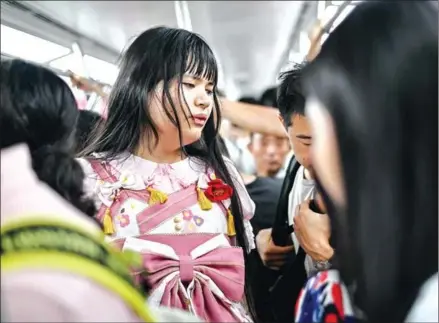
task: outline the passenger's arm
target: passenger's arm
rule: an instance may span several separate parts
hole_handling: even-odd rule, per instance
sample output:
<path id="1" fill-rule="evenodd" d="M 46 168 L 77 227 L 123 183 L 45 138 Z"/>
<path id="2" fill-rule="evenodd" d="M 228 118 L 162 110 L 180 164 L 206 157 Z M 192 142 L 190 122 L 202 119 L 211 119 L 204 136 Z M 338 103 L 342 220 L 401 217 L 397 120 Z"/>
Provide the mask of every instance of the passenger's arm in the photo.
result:
<path id="1" fill-rule="evenodd" d="M 256 105 L 232 101 L 221 97 L 221 110 L 224 118 L 241 127 L 252 132 L 270 134 L 281 137 L 286 137 L 286 133 L 281 122 L 280 122 L 277 110 L 266 106 Z"/>

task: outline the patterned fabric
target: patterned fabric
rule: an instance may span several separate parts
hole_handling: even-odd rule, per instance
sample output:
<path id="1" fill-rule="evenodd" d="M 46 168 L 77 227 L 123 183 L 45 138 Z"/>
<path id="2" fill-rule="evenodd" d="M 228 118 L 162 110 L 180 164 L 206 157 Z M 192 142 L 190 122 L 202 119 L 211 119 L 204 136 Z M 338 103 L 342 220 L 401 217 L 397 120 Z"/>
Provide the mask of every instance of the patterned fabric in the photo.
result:
<path id="1" fill-rule="evenodd" d="M 342 322 L 346 323 L 355 322 L 354 312 L 352 307 L 350 301 L 346 287 L 341 283 L 339 275 L 336 270 L 331 270 L 318 273 L 316 276 L 309 279 L 306 285 L 299 296 L 296 305 L 295 313 L 296 322 L 305 323 L 329 323 Z"/>
<path id="2" fill-rule="evenodd" d="M 123 205 L 118 205 L 115 217 L 116 234 L 118 238 L 132 236 L 138 234 L 136 227 L 132 225 L 135 221 L 134 216 L 148 207 L 147 201 L 141 192 L 145 190 L 148 186 L 170 195 L 195 184 L 202 189 L 207 188 L 208 176 L 213 171 L 208 169 L 204 163 L 194 158 L 190 158 L 171 164 L 158 164 L 130 154 L 122 154 L 121 156 L 107 163 L 110 168 L 115 170 L 116 180 L 100 179 L 87 160 L 82 158 L 78 159 L 86 176 L 84 185 L 87 195 L 95 200 L 96 208 L 100 209 L 102 205 L 111 207 L 118 202 L 111 199 L 112 193 L 124 190 L 133 192 L 139 198 L 127 199 Z M 202 211 L 195 205 L 187 210 L 193 214 L 193 220 L 189 220 L 189 216 L 185 216 L 183 221 L 176 223 L 171 219 L 155 229 L 153 233 L 162 233 L 185 234 L 193 232 L 208 233 L 227 233 L 227 220 L 224 216 L 222 208 L 216 205 L 210 210 Z M 241 177 L 231 161 L 225 158 L 227 167 L 234 181 L 236 192 L 240 199 L 244 218 L 244 225 L 249 245 L 248 253 L 255 248 L 253 231 L 250 221 L 254 214 L 255 206 L 248 194 Z M 221 203 L 227 209 L 230 204 L 230 198 Z M 97 153 L 96 158 L 101 157 Z"/>
<path id="3" fill-rule="evenodd" d="M 129 155 L 109 162 L 98 160 L 80 160 L 86 174 L 86 190 L 94 199 L 99 210 L 96 218 L 103 223 L 114 228 L 108 232 L 108 240 L 123 250 L 139 253 L 142 257 L 142 266 L 132 271 L 136 278 L 148 280 L 152 289 L 148 300 L 151 305 L 164 306 L 186 310 L 209 322 L 251 322 L 242 305 L 244 285 L 244 261 L 242 249 L 233 246 L 234 237 L 228 237 L 229 198 L 216 202 L 210 202 L 208 207 L 201 206 L 200 191 L 206 191 L 209 182 L 215 177 L 213 171 L 197 160 L 189 158 L 175 164 L 159 164 Z M 249 241 L 254 242 L 249 219 L 253 216 L 254 206 L 237 172 L 230 163 L 229 171 L 235 180 L 236 192 L 241 201 Z M 152 201 L 153 193 L 158 200 Z"/>

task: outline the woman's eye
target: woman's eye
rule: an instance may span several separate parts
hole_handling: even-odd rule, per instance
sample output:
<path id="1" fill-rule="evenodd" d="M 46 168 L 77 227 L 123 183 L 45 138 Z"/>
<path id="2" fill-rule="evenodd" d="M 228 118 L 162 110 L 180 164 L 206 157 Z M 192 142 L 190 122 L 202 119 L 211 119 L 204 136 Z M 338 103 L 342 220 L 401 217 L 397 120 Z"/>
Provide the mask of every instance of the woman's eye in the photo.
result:
<path id="1" fill-rule="evenodd" d="M 194 84 L 186 82 L 183 82 L 183 85 L 189 88 L 193 88 L 196 86 Z"/>
<path id="2" fill-rule="evenodd" d="M 206 93 L 209 95 L 213 95 L 213 90 L 206 89 Z"/>

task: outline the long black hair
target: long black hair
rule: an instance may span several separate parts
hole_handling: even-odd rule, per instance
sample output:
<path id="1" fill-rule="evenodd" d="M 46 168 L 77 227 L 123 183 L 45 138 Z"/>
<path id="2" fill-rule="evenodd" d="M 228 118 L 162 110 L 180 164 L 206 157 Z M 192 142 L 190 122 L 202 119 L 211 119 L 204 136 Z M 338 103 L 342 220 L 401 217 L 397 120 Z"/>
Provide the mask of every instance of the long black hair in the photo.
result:
<path id="1" fill-rule="evenodd" d="M 365 313 L 368 321 L 403 322 L 413 304 L 421 285 L 438 270 L 438 138 L 437 134 L 438 118 L 438 4 L 431 1 L 407 1 L 375 2 L 359 4 L 329 36 L 316 59 L 309 65 L 304 77 L 309 96 L 318 97 L 333 119 L 340 154 L 347 205 L 331 213 L 337 247 L 336 253 L 342 279 L 356 287 L 354 302 Z"/>
<path id="2" fill-rule="evenodd" d="M 20 143 L 26 143 L 31 153 L 33 168 L 39 179 L 46 183 L 59 194 L 76 207 L 92 218 L 96 211 L 93 201 L 84 197 L 83 186 L 84 174 L 80 165 L 74 158 L 75 139 L 74 134 L 79 111 L 73 93 L 65 82 L 50 70 L 19 59 L 1 61 L 0 74 L 1 89 L 0 140 L 2 149 Z"/>
<path id="3" fill-rule="evenodd" d="M 148 136 L 152 145 L 157 144 L 159 135 L 148 108 L 148 104 L 158 83 L 163 81 L 163 102 L 169 101 L 172 111 L 164 109 L 169 119 L 178 129 L 181 148 L 184 154 L 196 157 L 215 170 L 216 175 L 236 191 L 236 179 L 232 178 L 227 165 L 228 161 L 224 159 L 220 148 L 218 131 L 221 121 L 221 113 L 218 99 L 216 93 L 216 86 L 218 79 L 218 69 L 215 57 L 211 49 L 200 36 L 187 30 L 162 27 L 158 27 L 147 30 L 137 37 L 127 49 L 122 58 L 120 66 L 120 72 L 109 97 L 108 112 L 108 118 L 91 137 L 94 139 L 81 155 L 87 156 L 95 152 L 103 152 L 103 159 L 108 160 L 115 158 L 126 152 L 134 153 L 143 134 Z M 177 116 L 177 105 L 172 99 L 170 92 L 170 83 L 178 78 L 180 90 L 183 76 L 187 71 L 198 77 L 207 79 L 215 85 L 213 93 L 214 105 L 213 111 L 204 128 L 200 140 L 192 144 L 184 146 L 182 144 L 180 121 Z M 233 194 L 231 200 L 231 210 L 235 218 L 236 236 L 238 244 L 246 250 L 249 244 L 245 233 L 241 203 L 237 195 Z M 252 309 L 251 300 L 247 296 L 250 309 Z"/>

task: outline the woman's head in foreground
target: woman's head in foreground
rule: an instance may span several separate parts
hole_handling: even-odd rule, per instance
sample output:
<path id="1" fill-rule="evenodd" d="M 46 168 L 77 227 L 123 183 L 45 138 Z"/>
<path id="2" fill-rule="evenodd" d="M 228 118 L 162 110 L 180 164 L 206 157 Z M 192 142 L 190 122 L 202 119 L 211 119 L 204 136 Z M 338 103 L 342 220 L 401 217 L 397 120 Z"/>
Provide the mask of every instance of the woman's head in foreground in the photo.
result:
<path id="1" fill-rule="evenodd" d="M 369 321 L 380 320 L 403 321 L 416 296 L 419 286 L 438 269 L 438 139 L 437 135 L 438 105 L 438 14 L 437 3 L 426 1 L 396 1 L 392 2 L 373 2 L 358 5 L 331 34 L 323 45 L 320 53 L 305 72 L 305 82 L 308 93 L 306 112 L 312 124 L 313 134 L 312 160 L 319 182 L 323 189 L 331 218 L 341 274 L 347 283 L 356 282 L 355 302 L 366 314 Z"/>
<path id="2" fill-rule="evenodd" d="M 213 52 L 199 35 L 185 30 L 162 27 L 158 27 L 147 30 L 137 37 L 124 53 L 120 67 L 120 73 L 110 95 L 108 120 L 93 144 L 87 151 L 105 151 L 111 156 L 127 151 L 140 153 L 145 152 L 152 156 L 174 151 L 180 151 L 189 145 L 195 143 L 206 150 L 216 137 L 219 119 L 219 104 L 215 93 L 218 75 L 217 64 Z"/>
<path id="3" fill-rule="evenodd" d="M 1 77 L 1 103 L 0 140 L 2 149 L 24 142 L 29 148 L 32 158 L 32 166 L 39 178 L 50 186 L 68 201 L 88 215 L 93 216 L 96 210 L 92 201 L 83 198 L 83 181 L 84 175 L 80 166 L 74 159 L 75 136 L 74 135 L 79 112 L 72 92 L 66 83 L 50 70 L 22 60 L 16 59 L 12 60 L 2 60 L 0 69 Z"/>

